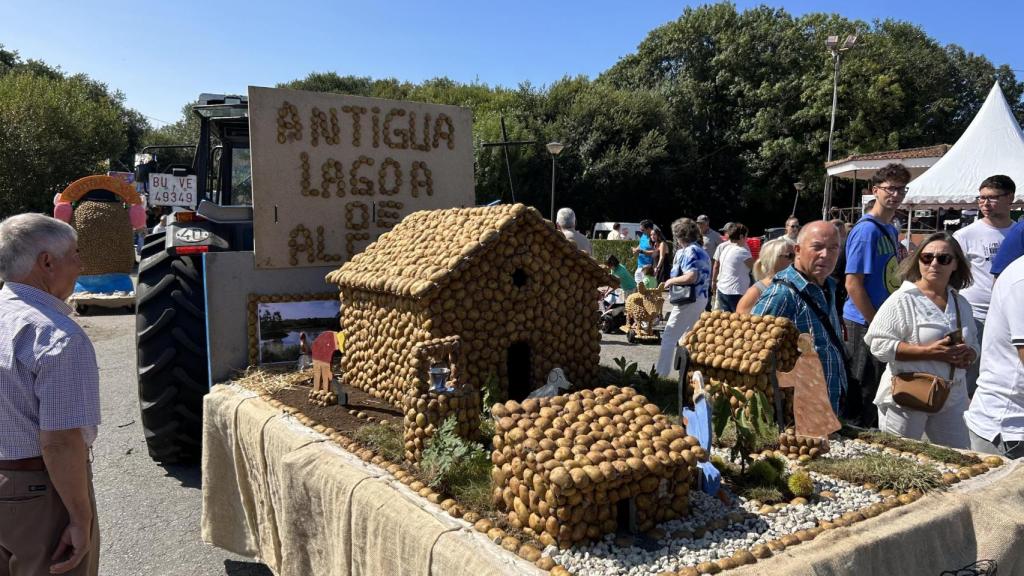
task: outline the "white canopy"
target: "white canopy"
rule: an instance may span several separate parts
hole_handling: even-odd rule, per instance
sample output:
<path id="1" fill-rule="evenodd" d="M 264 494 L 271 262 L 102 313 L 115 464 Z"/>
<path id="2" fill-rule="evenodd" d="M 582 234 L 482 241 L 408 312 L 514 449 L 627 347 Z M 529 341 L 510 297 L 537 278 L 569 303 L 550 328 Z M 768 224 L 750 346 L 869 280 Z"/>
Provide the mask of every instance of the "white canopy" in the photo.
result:
<path id="1" fill-rule="evenodd" d="M 910 182 L 908 195 L 904 200 L 904 206 L 933 207 L 976 206 L 979 185 L 987 177 L 999 174 L 1008 175 L 1018 186 L 1014 203 L 1024 203 L 1024 133 L 1014 117 L 998 84 L 996 82 L 975 118 L 952 148 L 928 170 Z"/>

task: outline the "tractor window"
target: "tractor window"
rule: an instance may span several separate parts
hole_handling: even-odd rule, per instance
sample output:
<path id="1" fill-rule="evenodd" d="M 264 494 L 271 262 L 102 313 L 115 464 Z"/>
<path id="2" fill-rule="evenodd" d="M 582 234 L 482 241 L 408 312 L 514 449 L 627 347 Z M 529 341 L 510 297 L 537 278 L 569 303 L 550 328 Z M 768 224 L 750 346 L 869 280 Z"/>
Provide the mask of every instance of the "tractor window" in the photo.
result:
<path id="1" fill-rule="evenodd" d="M 231 188 L 230 203 L 236 205 L 252 205 L 252 179 L 250 155 L 250 149 L 246 149 L 232 148 L 232 163 Z"/>

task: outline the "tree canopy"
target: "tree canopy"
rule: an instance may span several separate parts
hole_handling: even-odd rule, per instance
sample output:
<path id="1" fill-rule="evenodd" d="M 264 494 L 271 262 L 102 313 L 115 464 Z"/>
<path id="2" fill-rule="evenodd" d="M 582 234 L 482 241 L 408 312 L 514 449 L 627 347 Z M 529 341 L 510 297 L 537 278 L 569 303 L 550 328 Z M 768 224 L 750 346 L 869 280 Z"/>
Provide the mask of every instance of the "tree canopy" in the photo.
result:
<path id="1" fill-rule="evenodd" d="M 124 94 L 111 91 L 103 84 L 83 75 L 67 75 L 57 69 L 35 60 L 22 61 L 16 52 L 6 50 L 0 44 L 0 216 L 29 211 L 50 212 L 53 196 L 73 181 L 84 176 L 106 171 L 111 164 L 116 169 L 130 169 L 132 156 L 148 126 L 141 114 L 124 106 Z"/>

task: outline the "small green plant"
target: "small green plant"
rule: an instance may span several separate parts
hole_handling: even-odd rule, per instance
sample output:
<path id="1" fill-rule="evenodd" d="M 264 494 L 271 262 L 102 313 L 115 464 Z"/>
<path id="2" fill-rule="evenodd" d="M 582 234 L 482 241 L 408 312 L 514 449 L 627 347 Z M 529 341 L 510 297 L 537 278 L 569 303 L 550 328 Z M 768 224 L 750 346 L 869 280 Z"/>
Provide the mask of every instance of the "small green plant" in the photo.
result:
<path id="1" fill-rule="evenodd" d="M 636 362 L 629 363 L 624 356 L 613 359 L 620 371 L 620 385 L 625 386 L 631 386 L 633 382 L 634 377 L 637 373 L 638 365 Z"/>
<path id="2" fill-rule="evenodd" d="M 786 461 L 782 458 L 773 455 L 762 459 L 765 462 L 772 466 L 780 477 L 784 475 L 788 469 Z"/>
<path id="3" fill-rule="evenodd" d="M 772 486 L 777 484 L 780 478 L 780 474 L 777 469 L 765 460 L 759 460 L 752 463 L 747 469 L 745 475 L 750 484 L 766 486 Z"/>
<path id="4" fill-rule="evenodd" d="M 396 423 L 392 421 L 383 421 L 375 424 L 367 424 L 355 432 L 354 439 L 365 445 L 391 462 L 402 462 L 404 455 L 403 429 Z"/>
<path id="5" fill-rule="evenodd" d="M 803 497 L 810 497 L 814 492 L 814 483 L 809 473 L 802 470 L 798 470 L 789 475 L 786 481 L 787 488 L 794 496 Z"/>
<path id="6" fill-rule="evenodd" d="M 905 459 L 882 454 L 867 454 L 856 458 L 844 459 L 824 458 L 808 462 L 805 466 L 806 470 L 834 477 L 855 484 L 871 482 L 883 489 L 891 489 L 901 493 L 915 488 L 923 492 L 941 487 L 943 483 L 938 472 L 933 468 Z"/>
<path id="7" fill-rule="evenodd" d="M 716 438 L 722 436 L 730 422 L 735 429 L 735 440 L 730 448 L 731 455 L 734 460 L 740 459 L 743 471 L 750 460 L 750 454 L 759 448 L 759 438 L 770 437 L 769 421 L 767 415 L 767 400 L 761 392 L 756 391 L 748 400 L 740 389 L 723 385 L 724 391 L 715 398 L 712 413 L 713 426 Z M 730 403 L 730 398 L 737 399 L 737 406 L 734 411 Z"/>
<path id="8" fill-rule="evenodd" d="M 452 495 L 461 488 L 483 479 L 488 482 L 491 466 L 490 455 L 480 444 L 466 440 L 456 434 L 457 422 L 454 417 L 448 417 L 428 441 L 421 458 L 420 469 L 425 481 L 432 487 Z"/>

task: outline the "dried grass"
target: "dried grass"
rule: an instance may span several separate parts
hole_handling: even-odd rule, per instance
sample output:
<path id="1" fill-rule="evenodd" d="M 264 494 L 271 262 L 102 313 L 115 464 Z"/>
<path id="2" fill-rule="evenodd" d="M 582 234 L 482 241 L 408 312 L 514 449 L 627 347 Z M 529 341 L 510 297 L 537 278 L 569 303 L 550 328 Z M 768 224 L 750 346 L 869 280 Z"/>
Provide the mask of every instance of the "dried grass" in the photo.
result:
<path id="1" fill-rule="evenodd" d="M 309 385 L 312 380 L 312 369 L 301 371 L 291 371 L 275 370 L 262 367 L 249 367 L 230 382 L 257 393 L 270 395 L 284 389 L 291 389 Z"/>

